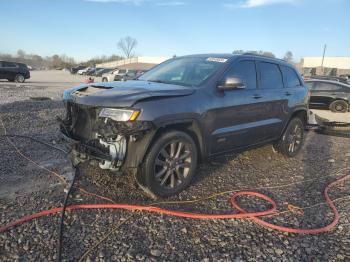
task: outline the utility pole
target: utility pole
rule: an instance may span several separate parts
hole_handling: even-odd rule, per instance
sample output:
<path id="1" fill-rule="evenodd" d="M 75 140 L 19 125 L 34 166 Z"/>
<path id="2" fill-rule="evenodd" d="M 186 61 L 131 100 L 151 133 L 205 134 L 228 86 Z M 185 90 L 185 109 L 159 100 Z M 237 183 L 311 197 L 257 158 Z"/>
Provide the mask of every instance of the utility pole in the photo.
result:
<path id="1" fill-rule="evenodd" d="M 323 75 L 324 75 L 325 71 L 324 73 L 324 65 L 323 67 L 324 63 L 324 60 L 327 46 L 325 43 L 324 47 L 322 59 L 321 67 Z"/>

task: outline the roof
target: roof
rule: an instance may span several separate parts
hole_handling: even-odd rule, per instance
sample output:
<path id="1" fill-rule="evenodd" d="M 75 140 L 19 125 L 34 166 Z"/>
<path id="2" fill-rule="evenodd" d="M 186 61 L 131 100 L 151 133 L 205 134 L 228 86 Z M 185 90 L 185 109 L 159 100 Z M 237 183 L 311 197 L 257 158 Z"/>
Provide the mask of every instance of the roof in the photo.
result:
<path id="1" fill-rule="evenodd" d="M 257 58 L 261 58 L 276 62 L 281 63 L 288 65 L 292 65 L 291 64 L 282 59 L 277 58 L 264 55 L 257 54 L 253 53 L 233 54 L 221 53 L 210 53 L 206 54 L 201 54 L 187 55 L 182 57 L 207 57 L 222 58 L 229 59 L 237 57 L 242 57 Z"/>

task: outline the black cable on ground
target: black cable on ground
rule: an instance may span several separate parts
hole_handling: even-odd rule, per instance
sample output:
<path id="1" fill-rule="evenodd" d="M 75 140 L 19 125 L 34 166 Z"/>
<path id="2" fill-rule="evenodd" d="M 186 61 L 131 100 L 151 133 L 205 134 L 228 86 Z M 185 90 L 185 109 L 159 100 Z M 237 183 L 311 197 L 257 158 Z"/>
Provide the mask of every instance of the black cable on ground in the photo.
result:
<path id="1" fill-rule="evenodd" d="M 65 154 L 67 154 L 69 153 L 65 150 L 61 148 L 55 146 L 46 142 L 40 140 L 36 138 L 30 136 L 20 135 L 10 134 L 6 134 L 4 135 L 0 135 L 0 137 L 15 137 L 29 139 L 33 141 L 44 145 L 48 147 L 52 148 L 61 152 Z"/>
<path id="2" fill-rule="evenodd" d="M 74 183 L 76 179 L 77 175 L 79 175 L 79 165 L 75 167 L 75 172 L 71 183 L 69 187 L 64 201 L 62 210 L 61 215 L 59 227 L 58 243 L 57 254 L 57 261 L 60 262 L 62 261 L 62 244 L 63 236 L 64 222 L 64 218 L 67 204 L 69 196 L 72 190 Z"/>

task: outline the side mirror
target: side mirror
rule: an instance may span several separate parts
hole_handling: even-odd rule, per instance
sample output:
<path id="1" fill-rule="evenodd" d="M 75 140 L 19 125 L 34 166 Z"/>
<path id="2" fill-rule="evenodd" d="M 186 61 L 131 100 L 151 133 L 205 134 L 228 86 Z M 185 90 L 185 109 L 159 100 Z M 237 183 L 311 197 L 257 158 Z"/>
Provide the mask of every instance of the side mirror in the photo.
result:
<path id="1" fill-rule="evenodd" d="M 240 89 L 244 89 L 245 87 L 245 85 L 241 78 L 235 77 L 226 77 L 223 82 L 218 85 L 217 88 L 222 91 L 229 90 Z"/>

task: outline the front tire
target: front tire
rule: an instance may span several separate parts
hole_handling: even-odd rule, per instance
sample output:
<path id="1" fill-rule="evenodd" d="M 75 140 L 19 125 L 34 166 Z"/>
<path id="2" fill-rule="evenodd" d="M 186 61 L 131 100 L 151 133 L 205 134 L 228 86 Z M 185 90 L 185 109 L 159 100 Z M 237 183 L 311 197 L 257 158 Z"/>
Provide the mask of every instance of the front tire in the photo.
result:
<path id="1" fill-rule="evenodd" d="M 15 77 L 15 82 L 19 83 L 23 83 L 25 81 L 25 77 L 21 74 L 17 74 Z"/>
<path id="2" fill-rule="evenodd" d="M 293 157 L 297 155 L 301 149 L 304 142 L 304 124 L 302 120 L 298 117 L 294 117 L 289 123 L 280 140 L 277 144 L 277 150 L 284 155 L 288 157 Z"/>
<path id="3" fill-rule="evenodd" d="M 332 112 L 341 113 L 346 113 L 348 111 L 349 107 L 348 103 L 346 101 L 342 100 L 337 100 L 333 102 L 332 102 L 329 107 Z"/>
<path id="4" fill-rule="evenodd" d="M 141 179 L 146 187 L 154 194 L 161 197 L 168 197 L 176 194 L 188 187 L 194 175 L 197 165 L 198 154 L 196 145 L 190 135 L 180 131 L 169 131 L 169 132 L 162 134 L 154 143 L 147 154 L 141 170 Z"/>

